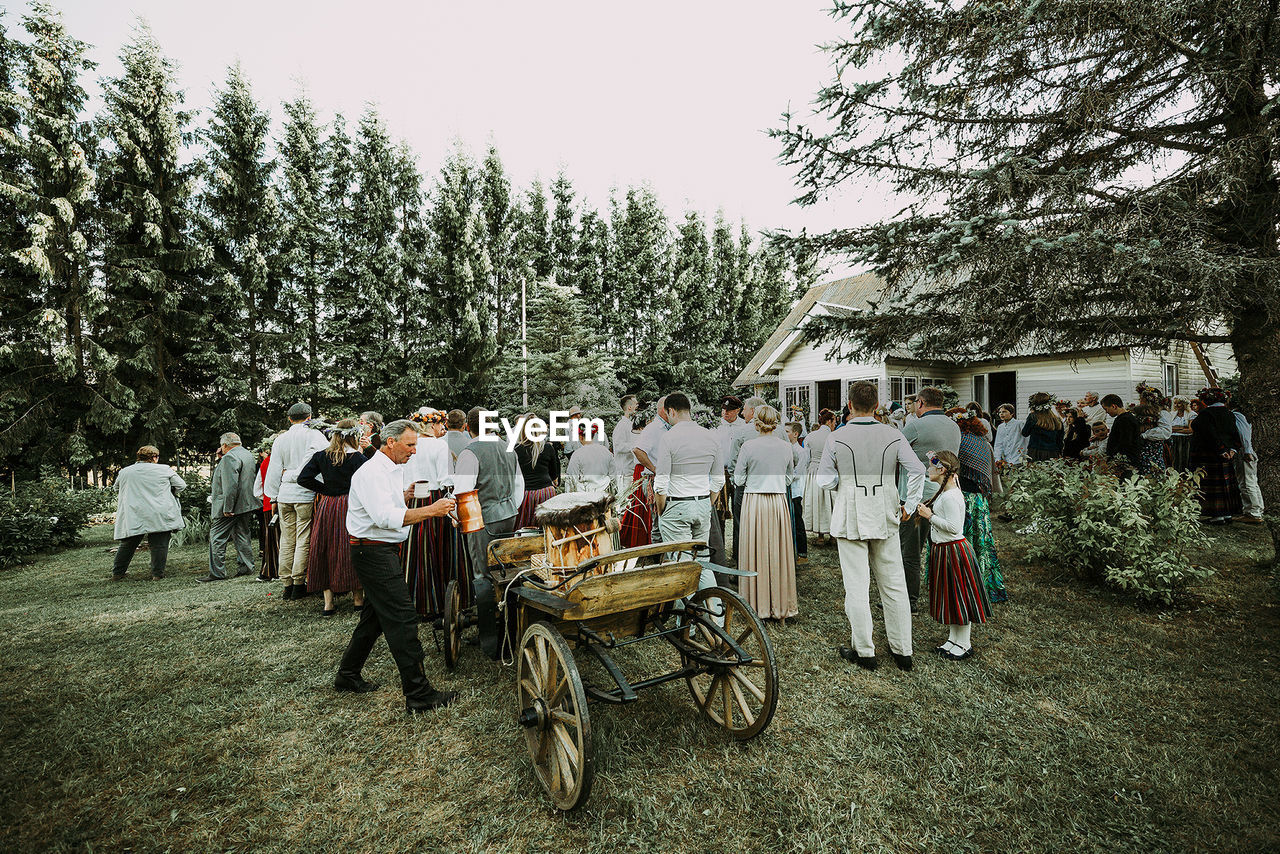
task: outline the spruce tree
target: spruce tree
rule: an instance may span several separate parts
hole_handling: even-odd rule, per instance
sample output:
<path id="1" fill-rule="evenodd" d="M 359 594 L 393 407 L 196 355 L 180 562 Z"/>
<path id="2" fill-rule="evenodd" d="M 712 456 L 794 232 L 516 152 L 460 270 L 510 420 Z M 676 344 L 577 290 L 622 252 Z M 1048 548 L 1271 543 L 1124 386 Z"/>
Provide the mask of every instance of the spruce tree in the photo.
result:
<path id="1" fill-rule="evenodd" d="M 689 210 L 680 226 L 674 251 L 669 307 L 670 344 L 664 360 L 670 367 L 669 376 L 660 379 L 660 385 L 667 389 L 680 388 L 705 403 L 722 390 L 725 359 L 719 345 L 722 339 L 721 316 L 717 310 L 718 297 L 713 289 L 712 265 L 705 221 L 699 213 Z"/>
<path id="2" fill-rule="evenodd" d="M 322 202 L 327 234 L 325 265 L 327 273 L 322 291 L 327 314 L 320 371 L 334 380 L 331 390 L 321 383 L 321 391 L 329 394 L 313 402 L 313 407 L 326 412 L 336 407 L 353 406 L 372 406 L 372 402 L 364 403 L 359 385 L 363 380 L 357 366 L 367 364 L 371 354 L 362 317 L 369 297 L 358 289 L 358 269 L 360 247 L 359 218 L 353 195 L 356 174 L 353 142 L 347 131 L 345 118 L 339 113 L 335 118 L 325 148 L 328 170 Z"/>
<path id="3" fill-rule="evenodd" d="M 398 266 L 393 289 L 393 300 L 396 316 L 396 355 L 403 367 L 403 372 L 387 385 L 393 397 L 393 411 L 408 412 L 422 405 L 429 391 L 424 380 L 435 367 L 443 339 L 443 325 L 440 321 L 440 296 L 430 284 L 434 266 L 432 236 L 425 219 L 422 179 L 412 150 L 403 141 L 394 150 L 392 193 L 397 210 L 398 224 L 396 243 Z"/>
<path id="4" fill-rule="evenodd" d="M 562 169 L 557 175 L 551 186 L 553 207 L 550 229 L 551 275 L 558 283 L 576 289 L 574 260 L 577 247 L 577 234 L 574 221 L 574 192 L 571 181 Z"/>
<path id="5" fill-rule="evenodd" d="M 279 267 L 280 209 L 272 179 L 276 163 L 265 156 L 271 119 L 256 102 L 239 62 L 229 67 L 223 88 L 215 91 L 209 126 L 201 133 L 209 154 L 202 200 L 205 227 L 204 242 L 212 249 L 212 286 L 220 295 L 218 308 L 209 318 L 218 383 L 210 389 L 205 403 L 215 412 L 215 425 L 239 432 L 246 442 L 255 442 L 268 431 L 267 389 L 271 374 L 279 371 L 282 339 L 279 312 Z"/>
<path id="6" fill-rule="evenodd" d="M 734 273 L 739 285 L 739 298 L 735 313 L 735 322 L 738 326 L 733 355 L 733 364 L 740 368 L 746 365 L 759 347 L 772 331 L 773 327 L 765 328 L 763 321 L 763 301 L 765 297 L 759 261 L 752 247 L 752 239 L 744 224 L 740 224 Z"/>
<path id="7" fill-rule="evenodd" d="M 590 328 L 603 336 L 612 332 L 615 326 L 616 309 L 613 303 L 613 285 L 608 276 L 609 233 L 608 225 L 594 209 L 587 209 L 581 215 L 573 261 L 573 279 Z M 611 352 L 608 341 L 604 340 L 600 344 Z"/>
<path id="8" fill-rule="evenodd" d="M 732 229 L 722 210 L 718 210 L 714 222 L 711 240 L 711 288 L 716 295 L 716 301 L 713 309 L 717 315 L 718 342 L 725 361 L 725 370 L 735 374 L 727 379 L 730 383 L 736 376 L 735 367 L 740 367 L 739 363 L 743 331 L 738 315 L 738 310 L 742 303 L 743 283 L 738 275 L 738 252 Z"/>
<path id="9" fill-rule="evenodd" d="M 5 76 L 5 97 L 0 113 L 3 124 L 3 196 L 6 258 L 3 263 L 3 347 L 0 351 L 0 411 L 5 413 L 8 452 L 4 456 L 21 453 L 29 464 L 35 460 L 81 467 L 93 460 L 94 432 L 119 429 L 124 419 L 119 410 L 94 394 L 95 375 L 109 368 L 109 360 L 94 337 L 95 323 L 103 311 L 103 295 L 94 275 L 90 247 L 94 176 L 88 159 L 94 143 L 79 119 L 87 96 L 79 81 L 80 75 L 96 66 L 85 57 L 90 46 L 68 35 L 59 13 L 46 3 L 36 2 L 22 21 L 31 43 L 23 48 L 5 40 L 0 72 Z M 25 98 L 14 90 L 17 73 L 25 79 Z"/>
<path id="10" fill-rule="evenodd" d="M 499 346 L 505 348 L 508 341 L 519 337 L 519 292 L 522 264 L 516 243 L 519 224 L 519 211 L 513 206 L 511 187 L 496 147 L 491 144 L 486 152 L 478 184 L 485 229 L 484 245 L 491 262 L 491 274 L 486 293 L 487 313 L 491 316 L 495 337 Z"/>
<path id="11" fill-rule="evenodd" d="M 325 191 L 329 163 L 314 105 L 304 93 L 284 105 L 285 117 L 284 134 L 279 146 L 282 171 L 280 191 L 281 213 L 280 259 L 282 268 L 280 374 L 267 396 L 271 424 L 279 423 L 279 413 L 298 399 L 320 403 L 335 397 L 321 350 L 327 312 L 324 300 L 324 287 L 333 253 Z"/>
<path id="12" fill-rule="evenodd" d="M 519 232 L 518 241 L 522 252 L 530 265 L 537 280 L 542 281 L 547 280 L 552 275 L 554 268 L 549 219 L 548 203 L 543 184 L 536 178 L 530 188 L 526 191 L 522 217 L 519 223 Z"/>
<path id="13" fill-rule="evenodd" d="M 216 362 L 208 338 L 209 319 L 222 300 L 211 290 L 206 277 L 208 254 L 195 235 L 193 201 L 196 167 L 183 163 L 182 143 L 190 117 L 181 110 L 182 95 L 175 90 L 173 70 L 145 24 L 139 24 L 135 38 L 121 50 L 122 75 L 105 83 L 102 129 L 108 148 L 100 164 L 98 201 L 104 218 L 103 276 L 107 301 L 101 340 L 117 363 L 114 372 L 100 379 L 104 396 L 130 413 L 124 441 L 118 446 L 122 457 L 143 444 L 153 444 L 169 457 L 179 448 L 211 447 L 220 431 L 213 414 L 194 397 L 222 380 L 209 370 Z"/>

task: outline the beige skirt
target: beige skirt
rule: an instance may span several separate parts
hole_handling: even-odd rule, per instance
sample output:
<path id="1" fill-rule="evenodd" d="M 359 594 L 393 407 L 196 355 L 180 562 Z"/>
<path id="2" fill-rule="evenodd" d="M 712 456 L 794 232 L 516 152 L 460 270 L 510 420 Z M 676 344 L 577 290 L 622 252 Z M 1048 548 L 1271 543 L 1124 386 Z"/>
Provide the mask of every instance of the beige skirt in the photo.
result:
<path id="1" fill-rule="evenodd" d="M 785 495 L 748 493 L 743 498 L 742 509 L 741 554 L 738 559 L 738 569 L 757 573 L 754 577 L 740 578 L 740 593 L 762 619 L 795 617 L 798 613 L 794 535 Z"/>
<path id="2" fill-rule="evenodd" d="M 811 473 L 806 476 L 805 492 L 803 500 L 803 510 L 805 526 L 809 533 L 829 536 L 834 493 L 833 491 L 820 488 L 817 484 L 817 475 Z"/>

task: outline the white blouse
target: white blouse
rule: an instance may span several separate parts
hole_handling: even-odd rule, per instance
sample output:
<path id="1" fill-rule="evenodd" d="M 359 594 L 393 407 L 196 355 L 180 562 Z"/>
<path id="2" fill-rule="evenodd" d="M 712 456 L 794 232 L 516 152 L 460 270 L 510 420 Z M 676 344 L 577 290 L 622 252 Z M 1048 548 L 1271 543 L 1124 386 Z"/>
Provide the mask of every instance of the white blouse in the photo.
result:
<path id="1" fill-rule="evenodd" d="M 966 506 L 962 490 L 957 486 L 942 492 L 937 496 L 931 508 L 933 515 L 930 521 L 930 539 L 932 543 L 941 544 L 959 541 L 965 539 L 963 532 L 966 512 Z"/>
<path id="2" fill-rule="evenodd" d="M 744 487 L 744 493 L 769 494 L 787 494 L 789 485 L 795 480 L 793 451 L 788 441 L 770 434 L 746 441 L 741 446 L 733 473 L 734 484 Z"/>

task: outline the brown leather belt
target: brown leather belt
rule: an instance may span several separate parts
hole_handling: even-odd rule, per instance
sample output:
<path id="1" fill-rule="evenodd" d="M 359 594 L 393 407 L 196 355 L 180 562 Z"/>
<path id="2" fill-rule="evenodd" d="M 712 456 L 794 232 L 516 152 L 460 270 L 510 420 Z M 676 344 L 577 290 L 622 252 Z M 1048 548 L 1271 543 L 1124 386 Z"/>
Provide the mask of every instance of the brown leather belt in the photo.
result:
<path id="1" fill-rule="evenodd" d="M 352 546 L 370 546 L 391 548 L 399 550 L 402 545 L 400 542 L 392 542 L 361 538 L 349 537 L 349 544 Z"/>

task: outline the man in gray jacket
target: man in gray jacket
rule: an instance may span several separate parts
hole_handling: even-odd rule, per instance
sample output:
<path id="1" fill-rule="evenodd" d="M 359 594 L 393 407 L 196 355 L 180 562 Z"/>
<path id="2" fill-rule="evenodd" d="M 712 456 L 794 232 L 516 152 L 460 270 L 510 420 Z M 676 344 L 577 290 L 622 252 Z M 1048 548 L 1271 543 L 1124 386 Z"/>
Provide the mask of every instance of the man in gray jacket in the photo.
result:
<path id="1" fill-rule="evenodd" d="M 234 540 L 239 568 L 235 577 L 252 574 L 255 566 L 255 556 L 252 550 L 250 531 L 250 516 L 260 505 L 253 492 L 258 467 L 254 456 L 242 447 L 239 435 L 235 433 L 224 433 L 220 439 L 222 457 L 213 474 L 210 514 L 210 551 L 209 574 L 196 580 L 203 583 L 226 579 L 225 556 L 229 541 Z"/>

